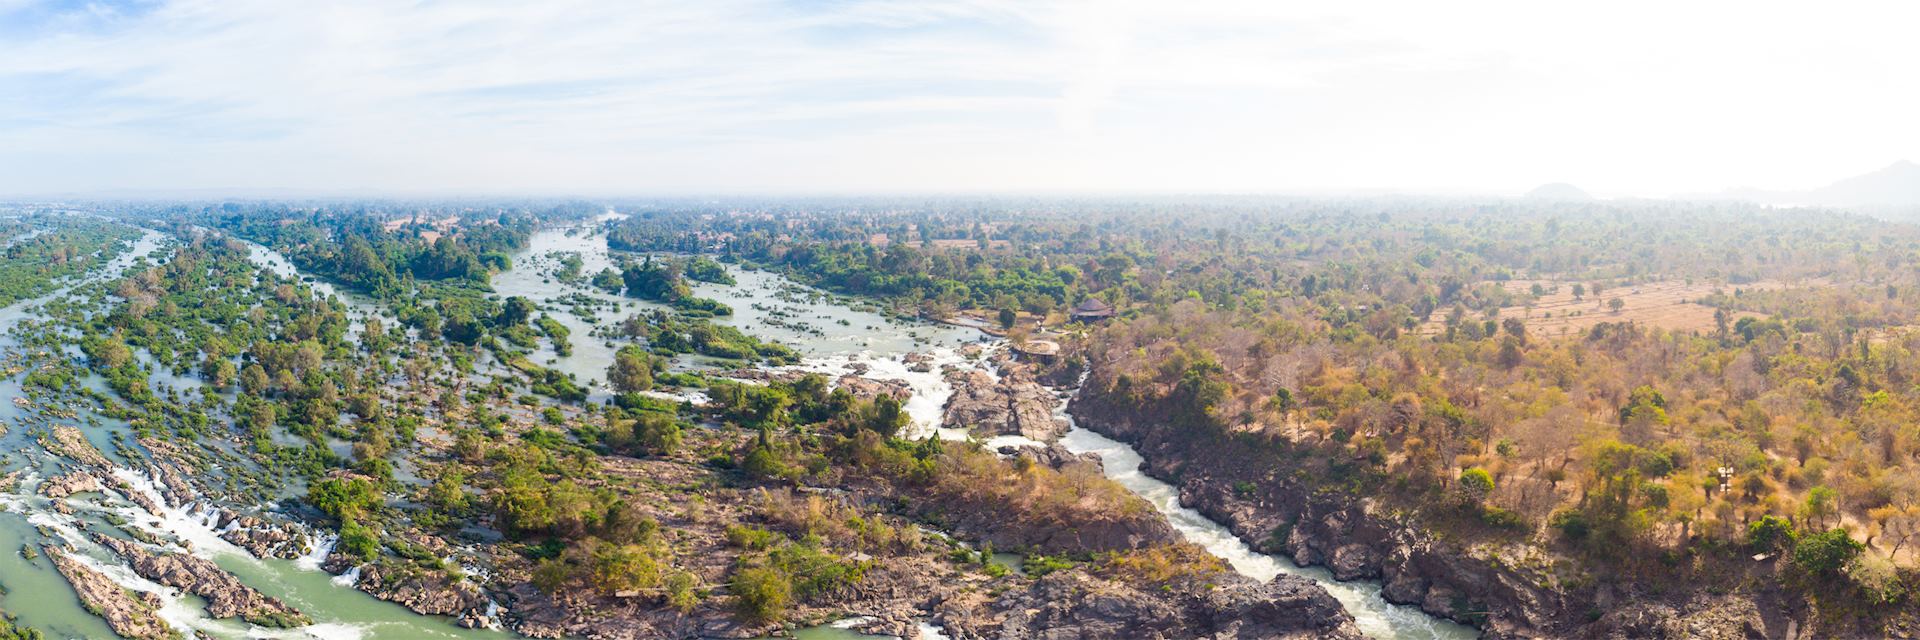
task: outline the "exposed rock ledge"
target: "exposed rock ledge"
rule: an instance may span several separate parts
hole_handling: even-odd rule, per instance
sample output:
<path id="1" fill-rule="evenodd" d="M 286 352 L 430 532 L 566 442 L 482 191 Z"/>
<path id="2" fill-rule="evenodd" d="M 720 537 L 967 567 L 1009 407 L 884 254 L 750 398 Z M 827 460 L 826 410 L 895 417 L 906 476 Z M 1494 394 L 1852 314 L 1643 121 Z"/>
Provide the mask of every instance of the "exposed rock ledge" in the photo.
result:
<path id="1" fill-rule="evenodd" d="M 59 571 L 71 585 L 85 607 L 106 621 L 117 635 L 135 640 L 168 640 L 180 637 L 179 633 L 170 628 L 156 613 L 164 603 L 157 595 L 149 593 L 136 594 L 122 587 L 55 546 L 47 545 L 42 548 Z"/>
<path id="2" fill-rule="evenodd" d="M 426 569 L 388 558 L 359 566 L 361 572 L 355 587 L 379 599 L 395 603 L 420 614 L 450 616 L 455 624 L 467 628 L 481 628 L 491 624 L 486 613 L 490 602 L 485 594 L 471 581 L 455 577 L 444 571 Z M 322 568 L 333 573 L 342 573 L 354 567 L 354 560 L 340 553 L 333 553 L 327 559 Z"/>
<path id="3" fill-rule="evenodd" d="M 1040 384 L 1025 365 L 1011 365 L 1005 369 L 1003 377 L 997 382 L 986 372 L 975 369 L 952 371 L 946 377 L 955 390 L 945 409 L 943 427 L 953 429 L 971 429 L 979 435 L 1019 435 L 1036 441 L 1051 442 L 1065 433 L 1068 427 L 1066 422 L 1055 417 L 1052 410 L 1060 403 L 1050 390 Z"/>
<path id="4" fill-rule="evenodd" d="M 1170 639 L 1174 638 L 1241 639 L 1345 639 L 1362 637 L 1350 616 L 1331 595 L 1307 578 L 1284 574 L 1265 584 L 1234 574 L 1224 575 L 1217 585 L 1193 582 L 1156 589 L 1136 587 L 1076 572 L 1056 572 L 1034 582 L 1029 588 L 1006 591 L 980 607 L 961 602 L 943 603 L 936 618 L 956 640 L 1061 640 L 1085 638 Z"/>
<path id="5" fill-rule="evenodd" d="M 207 601 L 206 613 L 215 618 L 239 618 L 264 627 L 292 627 L 310 623 L 307 616 L 276 599 L 264 595 L 242 583 L 233 576 L 210 561 L 192 555 L 171 553 L 151 553 L 141 544 L 97 534 L 96 540 L 125 558 L 136 573 L 150 580 L 199 595 Z"/>

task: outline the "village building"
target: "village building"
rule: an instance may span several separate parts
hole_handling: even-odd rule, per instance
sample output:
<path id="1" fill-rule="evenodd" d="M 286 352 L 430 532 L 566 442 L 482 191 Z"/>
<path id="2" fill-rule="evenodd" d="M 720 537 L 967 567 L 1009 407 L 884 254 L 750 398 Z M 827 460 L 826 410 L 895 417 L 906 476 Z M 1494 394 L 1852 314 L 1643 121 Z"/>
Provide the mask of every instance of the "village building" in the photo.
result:
<path id="1" fill-rule="evenodd" d="M 1114 316 L 1115 310 L 1111 305 L 1097 298 L 1088 297 L 1081 302 L 1070 311 L 1071 320 L 1076 322 L 1091 323 L 1105 320 Z"/>

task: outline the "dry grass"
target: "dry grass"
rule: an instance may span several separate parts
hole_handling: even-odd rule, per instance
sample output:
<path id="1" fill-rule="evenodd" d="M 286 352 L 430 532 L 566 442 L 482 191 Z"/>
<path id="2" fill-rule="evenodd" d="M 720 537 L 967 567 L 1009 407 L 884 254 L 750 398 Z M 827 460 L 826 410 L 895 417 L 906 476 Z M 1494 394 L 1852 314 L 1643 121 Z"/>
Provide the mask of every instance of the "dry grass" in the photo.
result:
<path id="1" fill-rule="evenodd" d="M 1498 319 L 1523 318 L 1530 335 L 1552 338 L 1582 334 L 1598 323 L 1631 321 L 1643 325 L 1682 331 L 1713 331 L 1715 309 L 1695 302 L 1699 299 L 1730 288 L 1722 283 L 1667 281 L 1605 289 L 1598 296 L 1589 292 L 1580 299 L 1572 294 L 1573 283 L 1539 280 L 1514 280 L 1501 283 L 1503 289 L 1525 295 L 1535 283 L 1551 291 L 1531 305 L 1502 307 Z M 1435 311 L 1417 331 L 1424 336 L 1444 332 L 1448 308 Z M 1763 281 L 1738 286 L 1747 290 L 1768 290 L 1787 288 L 1786 282 Z M 1729 319 L 1729 324 L 1741 317 L 1762 317 L 1750 312 L 1736 312 Z M 1624 304 L 1619 311 L 1612 310 L 1608 303 L 1616 298 Z"/>

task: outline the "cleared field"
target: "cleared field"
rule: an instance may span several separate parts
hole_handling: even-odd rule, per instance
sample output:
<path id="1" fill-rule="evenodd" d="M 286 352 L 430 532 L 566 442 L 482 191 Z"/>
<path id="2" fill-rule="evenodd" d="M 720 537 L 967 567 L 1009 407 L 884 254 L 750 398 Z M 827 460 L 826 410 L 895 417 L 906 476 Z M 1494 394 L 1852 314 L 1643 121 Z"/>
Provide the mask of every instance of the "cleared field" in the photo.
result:
<path id="1" fill-rule="evenodd" d="M 1502 307 L 1498 319 L 1522 318 L 1530 335 L 1552 338 L 1581 333 L 1600 323 L 1630 321 L 1643 325 L 1675 330 L 1710 331 L 1715 328 L 1714 308 L 1694 302 L 1715 292 L 1732 289 L 1728 285 L 1702 282 L 1666 281 L 1605 289 L 1598 295 L 1589 292 L 1578 299 L 1572 294 L 1573 283 L 1541 280 L 1515 280 L 1499 283 L 1508 291 L 1526 295 L 1536 283 L 1549 291 L 1532 305 Z M 1434 312 L 1418 330 L 1421 335 L 1435 335 L 1444 331 L 1448 308 Z M 1749 291 L 1786 288 L 1786 282 L 1762 281 L 1738 286 Z M 1728 319 L 1729 324 L 1741 317 L 1763 317 L 1751 312 L 1736 312 Z M 1623 303 L 1618 311 L 1611 309 L 1610 302 L 1617 298 Z"/>

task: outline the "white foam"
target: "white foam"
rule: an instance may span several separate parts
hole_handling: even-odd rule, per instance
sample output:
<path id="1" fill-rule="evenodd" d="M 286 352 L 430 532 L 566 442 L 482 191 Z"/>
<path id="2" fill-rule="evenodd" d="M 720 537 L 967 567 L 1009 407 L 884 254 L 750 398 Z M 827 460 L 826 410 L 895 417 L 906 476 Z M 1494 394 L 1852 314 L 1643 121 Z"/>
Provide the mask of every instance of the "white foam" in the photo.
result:
<path id="1" fill-rule="evenodd" d="M 927 371 L 915 371 L 901 358 L 877 357 L 872 351 L 805 359 L 800 364 L 781 368 L 787 370 L 825 373 L 833 378 L 852 372 L 847 366 L 858 361 L 868 367 L 862 377 L 872 380 L 899 380 L 906 383 L 913 393 L 903 406 L 911 421 L 900 435 L 904 438 L 917 440 L 932 436 L 947 440 L 966 441 L 970 436 L 965 430 L 941 428 L 945 406 L 954 393 L 953 385 L 947 381 L 944 368 L 966 364 L 967 358 L 951 347 L 936 347 L 925 352 L 930 358 Z"/>
<path id="2" fill-rule="evenodd" d="M 150 476 L 117 466 L 111 473 L 133 491 L 142 494 L 156 505 L 160 513 L 153 514 L 136 505 L 120 508 L 115 511 L 132 523 L 154 532 L 164 532 L 186 542 L 194 555 L 209 559 L 217 555 L 236 555 L 248 558 L 254 557 L 250 552 L 224 539 L 216 529 L 218 513 L 215 509 L 194 505 L 184 509 L 169 506 L 158 488 L 158 482 Z"/>
<path id="3" fill-rule="evenodd" d="M 316 571 L 321 570 L 321 565 L 339 542 L 339 535 L 331 533 L 319 533 L 316 542 L 309 551 L 295 559 L 294 563 L 297 568 L 309 571 Z"/>

